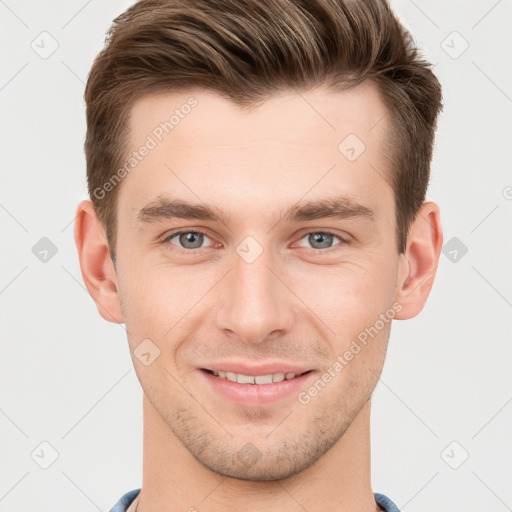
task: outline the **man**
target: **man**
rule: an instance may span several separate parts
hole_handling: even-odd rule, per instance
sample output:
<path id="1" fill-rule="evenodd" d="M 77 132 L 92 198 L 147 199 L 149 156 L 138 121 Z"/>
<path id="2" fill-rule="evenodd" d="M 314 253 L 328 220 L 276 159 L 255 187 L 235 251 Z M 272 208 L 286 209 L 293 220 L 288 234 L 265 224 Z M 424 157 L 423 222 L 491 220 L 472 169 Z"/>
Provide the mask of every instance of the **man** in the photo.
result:
<path id="1" fill-rule="evenodd" d="M 74 233 L 84 282 L 104 319 L 126 325 L 133 363 L 144 393 L 144 459 L 142 488 L 125 493 L 112 512 L 203 511 L 398 511 L 386 495 L 372 492 L 370 476 L 370 399 L 381 372 L 393 319 L 408 319 L 420 313 L 432 287 L 442 243 L 439 208 L 425 199 L 437 116 L 441 108 L 441 88 L 428 63 L 420 58 L 409 36 L 383 0 L 141 0 L 116 19 L 89 76 L 85 94 L 87 109 L 86 157 L 90 200 L 79 204 Z"/>

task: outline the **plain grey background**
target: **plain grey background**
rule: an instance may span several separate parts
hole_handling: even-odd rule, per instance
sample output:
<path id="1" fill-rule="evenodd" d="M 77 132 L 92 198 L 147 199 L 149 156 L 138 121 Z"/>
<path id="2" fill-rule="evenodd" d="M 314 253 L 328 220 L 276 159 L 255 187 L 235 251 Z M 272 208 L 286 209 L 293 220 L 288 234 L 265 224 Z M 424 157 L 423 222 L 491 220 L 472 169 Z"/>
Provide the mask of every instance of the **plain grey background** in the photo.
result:
<path id="1" fill-rule="evenodd" d="M 126 0 L 82 0 L 35 2 L 0 0 L 0 40 L 1 172 L 0 205 L 1 238 L 0 305 L 2 331 L 0 426 L 1 432 L 0 511 L 55 512 L 109 510 L 122 494 L 142 484 L 142 393 L 131 362 L 124 328 L 102 320 L 83 285 L 72 234 L 76 204 L 86 195 L 83 144 L 85 129 L 83 89 L 93 58 L 103 46 L 104 34 L 113 19 L 132 3 Z M 394 322 L 386 365 L 373 399 L 372 478 L 374 491 L 388 494 L 404 512 L 475 511 L 501 512 L 512 509 L 512 402 L 511 341 L 512 181 L 510 148 L 512 143 L 511 0 L 454 1 L 396 0 L 391 4 L 432 64 L 443 86 L 445 109 L 439 120 L 429 197 L 440 205 L 446 242 L 434 287 L 424 311 L 414 320 Z"/>

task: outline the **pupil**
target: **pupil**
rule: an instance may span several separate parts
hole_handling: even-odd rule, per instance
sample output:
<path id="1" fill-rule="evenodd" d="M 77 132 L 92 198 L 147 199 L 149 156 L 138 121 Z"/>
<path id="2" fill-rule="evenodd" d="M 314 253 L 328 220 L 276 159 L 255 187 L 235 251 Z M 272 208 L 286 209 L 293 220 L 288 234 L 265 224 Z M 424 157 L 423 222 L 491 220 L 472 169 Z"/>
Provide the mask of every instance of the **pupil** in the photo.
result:
<path id="1" fill-rule="evenodd" d="M 330 238 L 333 236 L 327 233 L 315 233 L 317 234 L 310 235 L 310 242 L 314 247 L 314 244 L 319 243 L 321 248 L 329 247 Z"/>
<path id="2" fill-rule="evenodd" d="M 201 246 L 202 240 L 202 236 L 200 233 L 190 232 L 188 233 L 182 234 L 180 237 L 180 242 L 184 247 L 193 249 L 198 248 Z M 192 243 L 192 246 L 186 244 Z"/>

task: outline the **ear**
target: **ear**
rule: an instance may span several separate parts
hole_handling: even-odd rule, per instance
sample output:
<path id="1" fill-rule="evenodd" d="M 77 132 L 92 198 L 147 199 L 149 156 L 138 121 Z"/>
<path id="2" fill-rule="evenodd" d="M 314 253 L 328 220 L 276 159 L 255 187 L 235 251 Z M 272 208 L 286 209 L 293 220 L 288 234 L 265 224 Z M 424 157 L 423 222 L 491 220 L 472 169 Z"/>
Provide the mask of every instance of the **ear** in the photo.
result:
<path id="1" fill-rule="evenodd" d="M 105 320 L 116 323 L 123 323 L 124 319 L 122 313 L 115 270 L 111 257 L 105 231 L 97 216 L 91 201 L 85 200 L 78 205 L 74 229 L 74 236 L 77 249 L 82 276 L 88 291 L 95 302 L 99 313 Z"/>
<path id="2" fill-rule="evenodd" d="M 442 247 L 443 239 L 439 208 L 435 203 L 429 201 L 423 204 L 410 228 L 405 252 L 400 255 L 400 275 L 397 285 L 395 300 L 402 305 L 402 310 L 395 315 L 395 319 L 406 319 L 414 317 L 422 311 L 432 287 Z"/>

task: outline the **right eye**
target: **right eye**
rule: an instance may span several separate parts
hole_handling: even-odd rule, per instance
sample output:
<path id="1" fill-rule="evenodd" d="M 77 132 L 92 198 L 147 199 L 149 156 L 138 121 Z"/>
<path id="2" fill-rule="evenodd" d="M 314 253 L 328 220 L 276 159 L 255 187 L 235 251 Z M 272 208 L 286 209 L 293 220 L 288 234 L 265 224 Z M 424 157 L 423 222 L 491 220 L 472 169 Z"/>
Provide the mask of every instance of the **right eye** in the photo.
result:
<path id="1" fill-rule="evenodd" d="M 177 246 L 180 251 L 186 253 L 193 253 L 196 249 L 200 249 L 205 239 L 211 240 L 205 233 L 197 230 L 179 230 L 167 236 L 162 242 L 164 244 L 169 244 L 173 246 Z M 178 243 L 179 244 L 175 244 L 172 240 L 177 237 Z"/>

